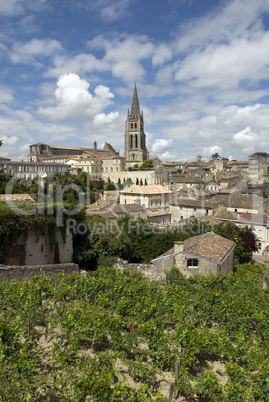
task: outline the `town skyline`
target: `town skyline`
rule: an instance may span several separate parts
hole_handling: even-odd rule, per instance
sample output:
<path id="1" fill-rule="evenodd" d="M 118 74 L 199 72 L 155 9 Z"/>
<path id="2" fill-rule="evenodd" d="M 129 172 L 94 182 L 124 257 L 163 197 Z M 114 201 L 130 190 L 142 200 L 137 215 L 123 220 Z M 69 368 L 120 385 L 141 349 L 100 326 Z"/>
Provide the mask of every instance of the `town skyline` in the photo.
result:
<path id="1" fill-rule="evenodd" d="M 269 128 L 269 66 L 269 0 L 255 2 L 239 0 L 224 1 L 184 0 L 180 1 L 170 0 L 166 3 L 151 0 L 144 4 L 141 0 L 87 1 L 74 2 L 70 0 L 63 5 L 58 2 L 14 0 L 0 4 L 1 31 L 0 36 L 1 71 L 0 86 L 0 139 L 4 139 L 0 155 L 16 160 L 27 159 L 30 145 L 39 142 L 56 145 L 91 147 L 96 140 L 100 149 L 106 141 L 124 155 L 124 127 L 128 108 L 131 107 L 133 88 L 136 81 L 140 105 L 144 112 L 145 131 L 150 158 L 157 156 L 164 161 L 190 161 L 201 155 L 206 161 L 215 153 L 227 158 L 245 160 L 254 152 L 269 150 L 268 132 Z"/>

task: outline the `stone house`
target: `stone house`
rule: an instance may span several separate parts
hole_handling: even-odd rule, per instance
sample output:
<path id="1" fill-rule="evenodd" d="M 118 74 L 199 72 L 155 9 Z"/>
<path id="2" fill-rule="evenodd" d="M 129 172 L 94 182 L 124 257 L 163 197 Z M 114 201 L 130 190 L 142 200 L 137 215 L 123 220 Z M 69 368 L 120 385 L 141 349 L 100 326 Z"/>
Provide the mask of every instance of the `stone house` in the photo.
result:
<path id="1" fill-rule="evenodd" d="M 136 220 L 140 218 L 145 219 L 147 219 L 147 213 L 145 209 L 141 206 L 137 204 L 129 204 L 123 205 L 113 203 L 103 208 L 98 210 L 90 208 L 86 209 L 86 213 L 90 215 L 95 215 L 97 214 L 103 217 L 112 221 L 116 221 L 119 217 L 121 217 L 125 215 L 129 215 L 132 219 Z"/>
<path id="2" fill-rule="evenodd" d="M 124 205 L 136 203 L 146 208 L 151 209 L 164 209 L 169 210 L 169 203 L 172 198 L 172 192 L 165 187 L 161 185 L 143 185 L 141 186 L 135 185 L 132 186 L 124 190 L 120 191 L 120 204 Z"/>
<path id="3" fill-rule="evenodd" d="M 188 238 L 183 242 L 175 242 L 173 248 L 157 258 L 152 260 L 151 263 L 159 270 L 171 270 L 172 266 L 178 268 L 180 272 L 188 277 L 198 274 L 206 276 L 213 274 L 215 275 L 220 273 L 227 274 L 233 270 L 233 252 L 235 245 L 235 243 L 212 232 L 209 232 L 204 234 Z"/>
<path id="4" fill-rule="evenodd" d="M 164 225 L 166 226 L 171 224 L 171 213 L 167 211 L 163 210 L 152 210 L 148 209 L 147 212 L 147 220 L 151 223 L 152 223 L 156 225 Z"/>
<path id="5" fill-rule="evenodd" d="M 173 224 L 186 219 L 193 217 L 210 216 L 214 215 L 218 208 L 218 203 L 211 200 L 205 199 L 181 198 L 175 195 L 170 203 L 171 220 Z"/>

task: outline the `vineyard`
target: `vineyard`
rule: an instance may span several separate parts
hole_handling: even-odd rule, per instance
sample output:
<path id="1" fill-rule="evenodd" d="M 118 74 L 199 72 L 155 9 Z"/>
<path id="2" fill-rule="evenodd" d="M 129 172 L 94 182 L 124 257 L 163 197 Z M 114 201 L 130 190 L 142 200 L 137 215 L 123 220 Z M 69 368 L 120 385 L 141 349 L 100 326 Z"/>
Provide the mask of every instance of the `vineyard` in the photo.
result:
<path id="1" fill-rule="evenodd" d="M 234 273 L 227 276 L 193 277 L 186 279 L 176 269 L 168 273 L 165 283 L 147 282 L 142 275 L 127 270 L 122 273 L 113 268 L 103 267 L 84 276 L 76 274 L 69 276 L 57 275 L 52 278 L 37 276 L 30 282 L 21 283 L 17 281 L 0 284 L 0 401 L 131 401 L 245 401 L 269 401 L 269 291 L 262 281 L 260 274 L 263 266 L 243 265 Z"/>

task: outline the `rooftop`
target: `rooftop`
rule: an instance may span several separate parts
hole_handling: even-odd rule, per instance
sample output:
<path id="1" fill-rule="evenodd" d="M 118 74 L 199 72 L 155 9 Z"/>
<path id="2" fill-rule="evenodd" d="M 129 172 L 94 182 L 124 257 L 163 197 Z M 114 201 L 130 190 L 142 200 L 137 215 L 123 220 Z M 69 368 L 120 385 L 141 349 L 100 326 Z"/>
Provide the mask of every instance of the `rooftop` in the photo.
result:
<path id="1" fill-rule="evenodd" d="M 227 255 L 234 247 L 235 243 L 223 237 L 212 232 L 207 233 L 203 234 L 186 239 L 183 244 L 183 250 L 193 255 L 193 256 L 206 258 L 214 261 L 218 263 L 221 263 Z M 174 248 L 173 248 L 162 254 L 159 258 L 167 256 L 174 254 Z"/>
<path id="2" fill-rule="evenodd" d="M 172 194 L 172 191 L 169 190 L 165 187 L 161 185 L 141 185 L 143 186 L 135 185 L 130 186 L 132 187 L 127 188 L 124 190 L 120 191 L 120 194 L 132 194 L 143 195 L 162 194 Z"/>
<path id="3" fill-rule="evenodd" d="M 212 232 L 207 233 L 189 238 L 184 241 L 184 250 L 196 256 L 207 258 L 216 262 L 221 263 L 228 253 L 232 250 L 235 245 L 235 243 L 223 237 Z"/>

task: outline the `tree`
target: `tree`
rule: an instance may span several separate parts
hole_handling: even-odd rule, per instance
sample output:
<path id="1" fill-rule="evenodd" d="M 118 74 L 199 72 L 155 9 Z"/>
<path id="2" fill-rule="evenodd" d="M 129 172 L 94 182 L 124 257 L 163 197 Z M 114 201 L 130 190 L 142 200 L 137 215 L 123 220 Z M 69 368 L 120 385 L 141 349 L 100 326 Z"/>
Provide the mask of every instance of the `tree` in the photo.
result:
<path id="1" fill-rule="evenodd" d="M 105 188 L 106 191 L 112 191 L 116 190 L 116 187 L 114 183 L 109 182 Z"/>
<path id="2" fill-rule="evenodd" d="M 219 159 L 220 157 L 221 156 L 217 153 L 215 153 L 211 155 L 211 158 L 215 160 L 215 159 Z"/>
<path id="3" fill-rule="evenodd" d="M 256 237 L 251 228 L 247 226 L 240 228 L 229 223 L 225 225 L 223 223 L 214 226 L 214 232 L 226 238 L 235 242 L 236 244 L 234 251 L 234 259 L 235 263 L 239 263 L 242 264 L 250 262 L 252 258 L 252 253 L 258 250 L 258 242 Z"/>
<path id="4" fill-rule="evenodd" d="M 154 164 L 152 160 L 145 160 L 140 167 L 139 170 L 147 170 L 154 169 Z"/>

